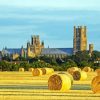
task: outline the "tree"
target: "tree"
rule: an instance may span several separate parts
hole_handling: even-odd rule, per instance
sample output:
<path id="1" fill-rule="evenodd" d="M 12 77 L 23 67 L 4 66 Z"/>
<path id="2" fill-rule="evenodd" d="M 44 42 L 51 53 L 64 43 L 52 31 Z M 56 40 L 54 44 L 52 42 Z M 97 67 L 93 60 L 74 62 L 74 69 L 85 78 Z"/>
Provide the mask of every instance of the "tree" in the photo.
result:
<path id="1" fill-rule="evenodd" d="M 10 64 L 6 61 L 0 61 L 0 65 L 2 69 L 2 71 L 10 71 Z"/>
<path id="2" fill-rule="evenodd" d="M 60 65 L 62 67 L 59 69 L 63 69 L 61 70 L 65 71 L 69 68 L 72 67 L 77 67 L 77 65 L 73 60 L 69 59 L 67 61 Z"/>
<path id="3" fill-rule="evenodd" d="M 38 59 L 45 61 L 44 62 L 48 63 L 52 65 L 58 65 L 56 61 L 56 58 L 52 58 L 47 56 L 42 56 Z"/>
<path id="4" fill-rule="evenodd" d="M 18 67 L 22 67 L 26 70 L 28 70 L 30 68 L 30 64 L 27 62 L 23 62 L 19 64 L 21 65 Z"/>
<path id="5" fill-rule="evenodd" d="M 82 66 L 84 64 L 88 64 L 88 63 L 90 59 L 90 57 L 88 51 L 81 51 L 77 52 L 74 56 L 73 54 L 72 59 L 76 62 L 78 66 Z"/>
<path id="6" fill-rule="evenodd" d="M 100 58 L 100 52 L 98 51 L 93 51 L 93 52 L 91 57 L 92 61 L 98 60 L 96 59 Z"/>

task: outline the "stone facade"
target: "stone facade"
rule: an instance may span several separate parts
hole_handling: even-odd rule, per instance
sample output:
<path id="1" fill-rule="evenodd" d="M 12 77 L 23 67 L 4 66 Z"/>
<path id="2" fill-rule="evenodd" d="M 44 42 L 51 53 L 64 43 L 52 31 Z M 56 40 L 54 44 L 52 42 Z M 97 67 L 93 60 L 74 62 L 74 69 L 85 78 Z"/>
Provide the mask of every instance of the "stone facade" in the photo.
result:
<path id="1" fill-rule="evenodd" d="M 34 57 L 40 54 L 41 53 L 41 49 L 44 48 L 44 44 L 45 43 L 41 42 L 40 41 L 39 35 L 35 35 L 31 37 L 31 45 L 29 41 L 27 44 L 27 57 Z"/>
<path id="2" fill-rule="evenodd" d="M 14 53 L 16 54 L 12 54 L 12 59 L 14 60 L 20 56 L 18 53 Z"/>
<path id="3" fill-rule="evenodd" d="M 86 30 L 86 26 L 82 27 L 83 26 L 78 26 L 77 29 L 75 25 L 74 27 L 74 34 L 73 43 L 73 47 L 74 51 L 73 52 L 74 54 L 79 51 L 82 51 L 87 50 L 87 41 Z"/>
<path id="4" fill-rule="evenodd" d="M 94 49 L 94 45 L 93 44 L 89 44 L 89 55 L 91 56 Z"/>

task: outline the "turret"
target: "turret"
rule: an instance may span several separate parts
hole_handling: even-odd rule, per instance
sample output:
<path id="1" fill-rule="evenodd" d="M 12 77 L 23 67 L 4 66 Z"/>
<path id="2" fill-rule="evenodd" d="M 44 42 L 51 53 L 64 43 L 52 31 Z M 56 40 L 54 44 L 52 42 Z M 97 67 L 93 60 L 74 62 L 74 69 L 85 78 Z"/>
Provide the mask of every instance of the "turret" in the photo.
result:
<path id="1" fill-rule="evenodd" d="M 25 54 L 24 50 L 23 45 L 21 48 L 21 57 L 24 57 L 24 52 Z"/>
<path id="2" fill-rule="evenodd" d="M 41 47 L 44 48 L 44 41 L 41 42 Z"/>
<path id="3" fill-rule="evenodd" d="M 40 40 L 39 35 L 36 35 L 35 45 L 38 46 L 40 46 Z"/>
<path id="4" fill-rule="evenodd" d="M 31 56 L 30 55 L 30 42 L 27 42 L 27 57 Z"/>
<path id="5" fill-rule="evenodd" d="M 31 45 L 34 45 L 34 42 L 35 36 L 31 36 Z"/>
<path id="6" fill-rule="evenodd" d="M 93 44 L 89 44 L 89 55 L 91 56 L 94 49 L 94 45 Z"/>

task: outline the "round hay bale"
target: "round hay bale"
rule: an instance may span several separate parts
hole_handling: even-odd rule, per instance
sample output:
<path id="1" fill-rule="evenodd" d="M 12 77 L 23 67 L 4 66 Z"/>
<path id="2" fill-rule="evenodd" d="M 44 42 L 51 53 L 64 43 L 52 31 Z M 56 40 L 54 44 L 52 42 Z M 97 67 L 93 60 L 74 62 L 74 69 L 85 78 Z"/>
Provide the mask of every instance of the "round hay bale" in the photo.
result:
<path id="1" fill-rule="evenodd" d="M 71 81 L 68 75 L 64 74 L 54 74 L 51 76 L 50 77 L 48 81 L 48 89 L 52 90 L 56 90 L 65 91 L 70 89 L 71 87 Z"/>
<path id="2" fill-rule="evenodd" d="M 33 76 L 41 76 L 42 74 L 42 70 L 39 68 L 35 68 L 32 72 Z"/>
<path id="3" fill-rule="evenodd" d="M 98 69 L 96 69 L 95 71 L 99 77 L 100 75 L 100 68 Z"/>
<path id="4" fill-rule="evenodd" d="M 94 72 L 94 70 L 95 69 L 91 68 L 91 72 Z"/>
<path id="5" fill-rule="evenodd" d="M 71 84 L 73 84 L 73 80 L 74 80 L 72 75 L 68 73 L 66 73 L 69 77 L 71 81 Z"/>
<path id="6" fill-rule="evenodd" d="M 70 73 L 66 72 L 68 73 L 61 72 L 57 74 L 66 74 L 68 77 L 69 75 L 69 77 L 71 81 L 71 86 L 73 83 L 73 77 Z"/>
<path id="7" fill-rule="evenodd" d="M 91 72 L 91 68 L 89 67 L 85 67 L 84 66 L 83 71 L 87 72 Z"/>
<path id="8" fill-rule="evenodd" d="M 24 72 L 24 68 L 19 68 L 20 73 L 21 72 Z"/>
<path id="9" fill-rule="evenodd" d="M 68 68 L 67 71 L 69 73 L 72 75 L 74 71 L 78 71 L 79 70 L 78 67 L 70 67 L 72 68 Z"/>
<path id="10" fill-rule="evenodd" d="M 43 75 L 48 74 L 50 74 L 54 72 L 54 69 L 52 68 L 41 68 Z"/>
<path id="11" fill-rule="evenodd" d="M 44 75 L 46 74 L 46 69 L 45 68 L 41 68 L 43 76 Z"/>
<path id="12" fill-rule="evenodd" d="M 95 76 L 97 77 L 94 77 L 91 83 L 92 91 L 95 93 L 100 93 L 100 76 Z"/>
<path id="13" fill-rule="evenodd" d="M 29 68 L 29 72 L 32 72 L 34 69 L 35 68 Z"/>
<path id="14" fill-rule="evenodd" d="M 81 71 L 81 68 L 78 68 L 79 71 Z"/>
<path id="15" fill-rule="evenodd" d="M 87 73 L 84 71 L 75 71 L 73 74 L 73 79 L 76 80 L 85 80 L 87 77 Z"/>

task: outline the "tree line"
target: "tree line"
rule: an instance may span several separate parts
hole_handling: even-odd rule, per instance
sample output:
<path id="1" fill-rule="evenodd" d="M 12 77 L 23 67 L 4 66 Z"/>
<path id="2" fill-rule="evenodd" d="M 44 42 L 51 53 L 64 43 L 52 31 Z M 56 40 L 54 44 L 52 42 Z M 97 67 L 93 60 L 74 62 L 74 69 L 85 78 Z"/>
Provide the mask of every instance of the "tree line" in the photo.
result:
<path id="1" fill-rule="evenodd" d="M 99 68 L 100 68 L 100 61 L 96 63 L 93 63 L 98 60 L 99 57 L 100 59 L 100 52 L 98 51 L 93 51 L 92 55 L 90 56 L 88 52 L 89 51 L 80 51 L 78 52 L 74 55 L 68 56 L 64 58 L 53 58 L 45 56 L 42 56 L 38 57 L 38 56 L 34 58 L 26 58 L 28 59 L 22 58 L 20 57 L 15 60 L 15 61 L 10 61 L 10 58 L 6 57 L 5 59 L 4 57 L 2 61 L 0 61 L 0 70 L 3 71 L 19 71 L 17 70 L 21 67 L 23 67 L 27 72 L 29 68 L 41 68 L 45 67 L 54 68 L 54 70 L 59 71 L 57 70 L 64 71 L 71 67 L 75 67 L 77 66 L 82 69 L 83 67 L 88 66 L 94 69 Z M 19 61 L 19 63 L 14 63 L 12 62 L 16 62 L 16 61 Z"/>

